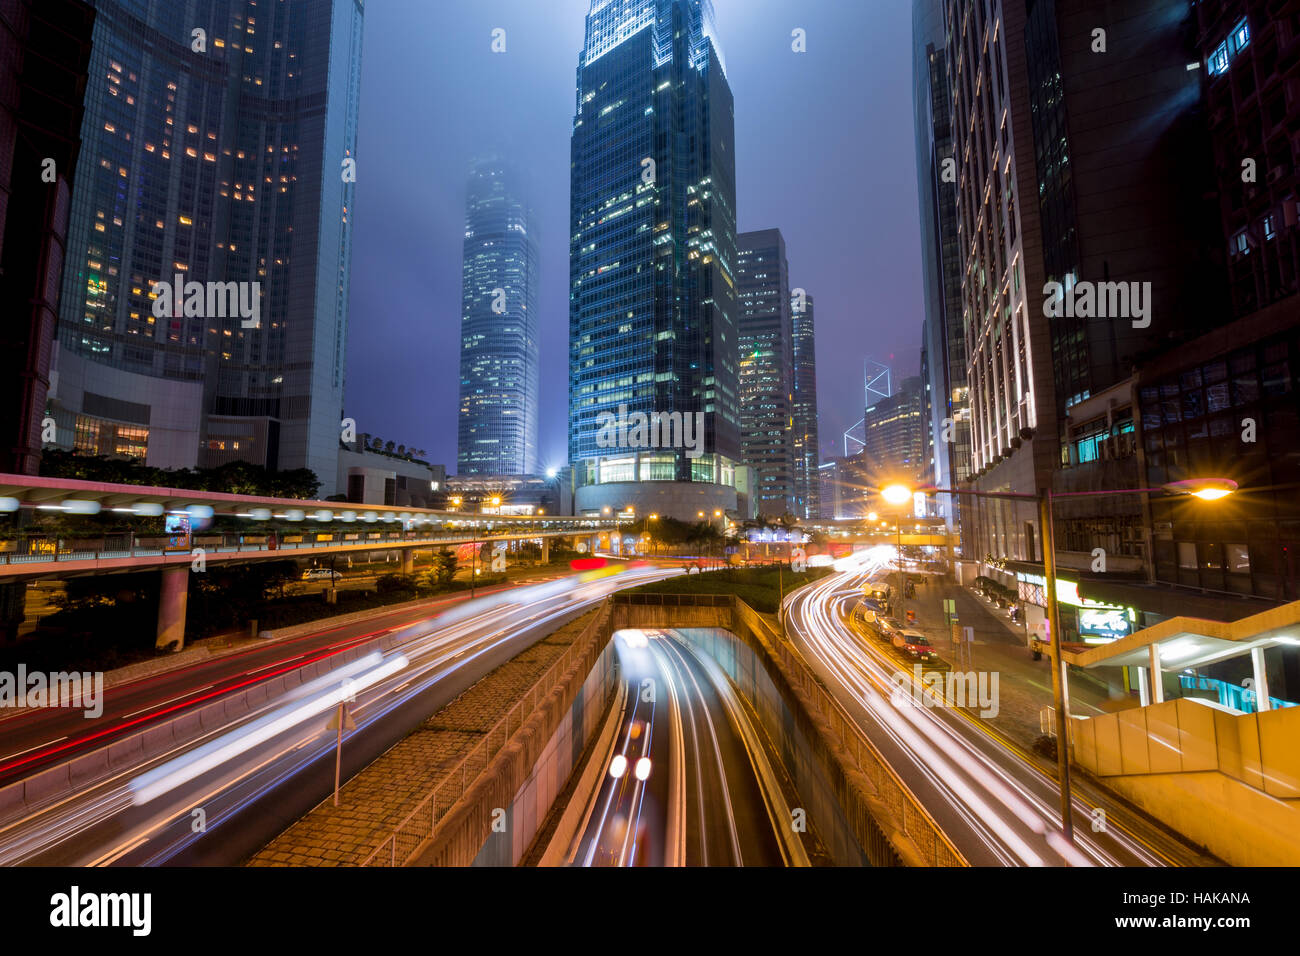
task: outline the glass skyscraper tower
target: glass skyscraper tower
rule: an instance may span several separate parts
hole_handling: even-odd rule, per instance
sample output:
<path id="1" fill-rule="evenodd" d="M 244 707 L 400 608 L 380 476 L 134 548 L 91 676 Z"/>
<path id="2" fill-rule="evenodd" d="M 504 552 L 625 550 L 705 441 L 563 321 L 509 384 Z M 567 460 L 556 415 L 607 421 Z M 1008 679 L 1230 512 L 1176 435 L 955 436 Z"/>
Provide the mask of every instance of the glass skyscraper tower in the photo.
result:
<path id="1" fill-rule="evenodd" d="M 536 473 L 539 387 L 537 313 L 538 273 L 538 247 L 527 205 L 519 198 L 517 178 L 500 162 L 490 158 L 475 164 L 468 181 L 463 266 L 457 474 L 519 475 Z"/>
<path id="2" fill-rule="evenodd" d="M 570 362 L 569 456 L 574 469 L 578 513 L 627 508 L 689 518 L 735 508 L 739 447 L 738 410 L 734 105 L 715 31 L 711 0 L 592 0 L 577 72 L 577 100 L 571 146 Z"/>
<path id="3" fill-rule="evenodd" d="M 738 266 L 742 451 L 745 463 L 755 468 L 755 495 L 759 514 L 772 517 L 795 512 L 797 506 L 794 417 L 794 346 L 791 293 L 785 243 L 779 228 L 741 233 L 738 237 Z"/>
<path id="4" fill-rule="evenodd" d="M 82 129 L 83 146 L 72 200 L 50 408 L 58 426 L 58 444 L 91 453 L 125 454 L 162 467 L 212 466 L 240 459 L 281 469 L 312 468 L 328 493 L 336 481 L 342 415 L 363 13 L 362 0 L 300 0 L 258 4 L 248 0 L 92 0 L 97 12 Z M 215 309 L 214 296 L 154 310 L 158 283 L 174 284 L 239 284 L 257 316 Z"/>
<path id="5" fill-rule="evenodd" d="M 794 379 L 794 438 L 796 489 L 795 516 L 802 518 L 816 519 L 820 517 L 820 481 L 818 472 L 820 461 L 815 345 L 815 320 L 814 297 L 806 294 L 802 303 L 796 302 L 792 310 Z"/>

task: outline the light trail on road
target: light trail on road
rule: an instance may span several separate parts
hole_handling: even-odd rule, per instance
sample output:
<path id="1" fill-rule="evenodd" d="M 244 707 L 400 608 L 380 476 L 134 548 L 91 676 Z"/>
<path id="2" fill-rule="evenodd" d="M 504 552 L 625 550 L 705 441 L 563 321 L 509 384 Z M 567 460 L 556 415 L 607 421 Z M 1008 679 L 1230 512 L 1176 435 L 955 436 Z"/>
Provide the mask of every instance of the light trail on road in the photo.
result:
<path id="1" fill-rule="evenodd" d="M 615 590 L 676 573 L 652 568 L 630 569 L 616 576 L 580 575 L 495 596 L 488 606 L 463 605 L 437 619 L 405 628 L 388 651 L 353 662 L 271 700 L 231 724 L 213 728 L 196 739 L 116 771 L 77 792 L 0 825 L 0 864 L 95 865 L 159 865 L 183 858 L 190 862 L 239 862 L 225 856 L 206 858 L 221 841 L 212 839 L 219 829 L 248 821 L 247 811 L 266 799 L 301 790 L 309 808 L 321 799 L 306 775 L 327 764 L 331 785 L 336 735 L 324 730 L 341 692 L 356 695 L 350 710 L 357 727 L 344 735 L 344 755 L 363 766 L 386 748 L 399 727 L 425 718 L 432 712 L 425 704 L 446 680 L 464 672 L 468 684 L 559 624 L 590 608 Z M 194 810 L 203 810 L 204 828 L 191 827 Z M 161 788 L 149 773 L 168 777 L 169 787 Z M 175 761 L 200 760 L 188 773 Z M 372 686 L 363 686 L 367 668 L 376 676 Z M 296 709 L 299 717 L 291 720 L 285 716 Z"/>
<path id="2" fill-rule="evenodd" d="M 882 547 L 854 556 L 857 561 L 840 563 L 841 572 L 795 593 L 787 601 L 787 635 L 821 675 L 868 739 L 875 745 L 969 861 L 977 865 L 1079 866 L 1164 865 L 1164 861 L 1138 839 L 1114 828 L 1098 834 L 1091 831 L 1091 808 L 1076 801 L 1075 846 L 1071 846 L 1060 831 L 1057 782 L 953 708 L 922 706 L 909 694 L 896 693 L 902 679 L 910 690 L 914 678 L 877 648 L 862 640 L 844 622 L 842 614 L 847 605 L 861 596 L 860 585 L 893 565 L 893 549 Z"/>
<path id="3" fill-rule="evenodd" d="M 623 681 L 616 753 L 592 756 L 607 763 L 600 785 L 591 793 L 585 823 L 567 858 L 582 865 L 753 866 L 808 865 L 808 856 L 791 825 L 790 811 L 759 737 L 727 676 L 713 660 L 672 630 L 627 630 L 615 635 Z M 634 779 L 630 769 L 634 761 L 649 760 L 650 774 L 646 780 Z"/>

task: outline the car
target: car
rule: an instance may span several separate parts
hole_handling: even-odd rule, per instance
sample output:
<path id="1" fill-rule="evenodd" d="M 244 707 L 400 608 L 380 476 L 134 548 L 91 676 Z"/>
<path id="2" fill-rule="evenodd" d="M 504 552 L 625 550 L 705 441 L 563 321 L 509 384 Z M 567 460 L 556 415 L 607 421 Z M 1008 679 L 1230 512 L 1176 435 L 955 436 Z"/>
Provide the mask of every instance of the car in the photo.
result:
<path id="1" fill-rule="evenodd" d="M 340 580 L 343 576 L 340 572 L 334 571 L 328 568 L 312 568 L 305 571 L 302 576 L 302 580 L 306 581 L 321 580 L 327 580 L 333 582 Z"/>
<path id="2" fill-rule="evenodd" d="M 896 634 L 904 630 L 904 626 L 896 619 L 877 615 L 875 623 L 876 633 L 880 640 L 887 642 L 891 642 Z"/>
<path id="3" fill-rule="evenodd" d="M 907 655 L 918 660 L 929 660 L 936 659 L 937 655 L 935 650 L 926 637 L 917 632 L 899 629 L 892 637 L 893 646 Z"/>

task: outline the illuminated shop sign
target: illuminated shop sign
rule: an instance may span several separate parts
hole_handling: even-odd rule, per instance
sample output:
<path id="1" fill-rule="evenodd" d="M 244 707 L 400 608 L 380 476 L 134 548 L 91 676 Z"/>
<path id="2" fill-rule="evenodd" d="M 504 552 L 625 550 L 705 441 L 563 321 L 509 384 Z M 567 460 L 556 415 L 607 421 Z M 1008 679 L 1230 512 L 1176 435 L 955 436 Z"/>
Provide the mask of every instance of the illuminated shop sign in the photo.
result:
<path id="1" fill-rule="evenodd" d="M 1056 595 L 1058 604 L 1078 609 L 1078 632 L 1085 643 L 1107 643 L 1133 632 L 1136 619 L 1136 611 L 1131 607 L 1107 604 L 1078 596 L 1078 583 L 1056 578 Z M 1017 573 L 1019 595 L 1023 601 L 1045 608 L 1044 586 L 1045 576 L 1026 573 Z"/>

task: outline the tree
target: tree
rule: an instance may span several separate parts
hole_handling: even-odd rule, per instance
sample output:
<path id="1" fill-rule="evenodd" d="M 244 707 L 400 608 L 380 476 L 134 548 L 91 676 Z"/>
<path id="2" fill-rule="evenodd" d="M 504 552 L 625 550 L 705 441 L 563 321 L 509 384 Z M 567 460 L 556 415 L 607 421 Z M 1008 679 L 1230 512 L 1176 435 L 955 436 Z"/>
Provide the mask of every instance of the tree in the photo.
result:
<path id="1" fill-rule="evenodd" d="M 457 570 L 457 558 L 455 552 L 445 548 L 435 554 L 434 567 L 431 573 L 432 583 L 438 586 L 446 587 L 450 584 Z"/>

